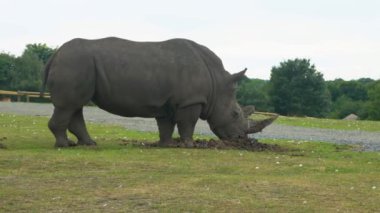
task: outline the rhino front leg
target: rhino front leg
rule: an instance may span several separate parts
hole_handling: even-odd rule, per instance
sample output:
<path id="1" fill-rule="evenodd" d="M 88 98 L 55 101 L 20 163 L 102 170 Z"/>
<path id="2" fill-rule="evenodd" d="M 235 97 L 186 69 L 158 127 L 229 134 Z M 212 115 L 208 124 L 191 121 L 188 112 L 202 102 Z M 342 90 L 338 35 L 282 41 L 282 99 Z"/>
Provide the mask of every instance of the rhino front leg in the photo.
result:
<path id="1" fill-rule="evenodd" d="M 201 105 L 194 105 L 188 107 L 179 109 L 176 111 L 175 120 L 177 124 L 179 135 L 180 133 L 180 138 L 186 147 L 193 147 L 193 135 L 195 126 L 198 119 L 201 113 L 201 109 L 202 109 Z"/>
<path id="2" fill-rule="evenodd" d="M 78 141 L 77 145 L 96 145 L 96 142 L 93 141 L 89 135 L 87 130 L 83 116 L 83 108 L 81 108 L 74 113 L 68 127 L 69 131 L 72 133 L 77 137 Z"/>
<path id="3" fill-rule="evenodd" d="M 70 121 L 75 110 L 65 109 L 63 109 L 55 107 L 54 112 L 50 120 L 49 121 L 48 126 L 51 131 L 54 135 L 56 140 L 55 147 L 62 147 L 75 146 L 76 144 L 72 141 L 68 139 L 66 132 L 67 129 Z"/>
<path id="4" fill-rule="evenodd" d="M 173 120 L 168 117 L 158 117 L 160 118 L 156 118 L 159 130 L 159 138 L 160 136 L 159 145 L 162 146 L 170 146 L 170 144 L 173 144 L 172 137 L 172 136 L 174 129 L 175 124 Z"/>

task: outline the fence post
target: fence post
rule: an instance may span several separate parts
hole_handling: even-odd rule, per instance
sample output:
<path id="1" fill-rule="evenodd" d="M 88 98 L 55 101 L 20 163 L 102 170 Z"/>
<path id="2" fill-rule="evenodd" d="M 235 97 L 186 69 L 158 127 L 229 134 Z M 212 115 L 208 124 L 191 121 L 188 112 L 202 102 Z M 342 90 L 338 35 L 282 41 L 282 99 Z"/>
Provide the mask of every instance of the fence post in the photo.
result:
<path id="1" fill-rule="evenodd" d="M 11 96 L 17 96 L 16 98 L 17 102 L 22 102 L 24 95 L 25 97 L 26 102 L 30 102 L 30 98 L 39 98 L 40 96 L 40 92 L 24 91 L 12 91 L 0 90 L 0 95 Z M 42 97 L 45 98 L 49 98 L 50 100 L 50 94 L 48 93 L 44 93 Z"/>

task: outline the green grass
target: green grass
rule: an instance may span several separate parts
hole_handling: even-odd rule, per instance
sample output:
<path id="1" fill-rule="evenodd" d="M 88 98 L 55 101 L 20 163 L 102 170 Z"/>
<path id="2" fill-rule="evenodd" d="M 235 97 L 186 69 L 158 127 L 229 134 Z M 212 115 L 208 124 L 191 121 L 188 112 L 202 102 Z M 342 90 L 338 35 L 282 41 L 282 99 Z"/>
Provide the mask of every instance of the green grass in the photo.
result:
<path id="1" fill-rule="evenodd" d="M 308 117 L 289 117 L 281 116 L 274 122 L 277 124 L 305 127 L 316 128 L 334 129 L 341 130 L 357 130 L 373 132 L 380 132 L 380 122 L 378 121 L 351 120 L 324 119 Z"/>
<path id="2" fill-rule="evenodd" d="M 262 142 L 278 144 L 290 151 L 278 152 L 250 152 L 239 150 L 215 150 L 160 148 L 144 148 L 120 144 L 124 139 L 157 140 L 157 134 L 128 131 L 120 127 L 90 124 L 88 129 L 98 142 L 97 148 L 80 147 L 61 149 L 53 149 L 53 138 L 47 128 L 47 117 L 14 116 L 1 114 L 0 119 L 0 143 L 6 145 L 8 149 L 0 149 L 0 212 L 152 212 L 332 212 L 380 212 L 380 167 L 380 152 L 354 152 L 350 146 L 341 146 L 319 142 L 308 142 L 289 140 L 262 140 Z"/>

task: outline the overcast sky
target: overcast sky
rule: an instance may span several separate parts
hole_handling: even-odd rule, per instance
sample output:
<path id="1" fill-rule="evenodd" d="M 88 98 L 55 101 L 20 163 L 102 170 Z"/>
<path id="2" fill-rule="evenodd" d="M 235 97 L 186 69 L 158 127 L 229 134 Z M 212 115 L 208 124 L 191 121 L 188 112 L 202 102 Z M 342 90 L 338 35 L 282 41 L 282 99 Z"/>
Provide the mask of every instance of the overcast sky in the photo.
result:
<path id="1" fill-rule="evenodd" d="M 175 0 L 132 0 L 107 0 L 103 1 L 89 0 L 0 0 L 0 51 L 20 55 L 27 43 L 46 43 L 50 46 L 56 47 L 73 38 L 78 37 L 94 39 L 109 36 L 114 36 L 139 41 L 158 41 L 173 38 L 188 38 L 209 47 L 222 59 L 226 69 L 232 73 L 248 68 L 247 77 L 254 78 L 269 79 L 271 67 L 276 66 L 283 60 L 298 58 L 309 58 L 319 71 L 323 73 L 326 80 L 341 78 L 348 80 L 366 77 L 380 80 L 380 1 L 373 0 L 246 0 L 214 1 L 198 0 L 185 1 Z"/>

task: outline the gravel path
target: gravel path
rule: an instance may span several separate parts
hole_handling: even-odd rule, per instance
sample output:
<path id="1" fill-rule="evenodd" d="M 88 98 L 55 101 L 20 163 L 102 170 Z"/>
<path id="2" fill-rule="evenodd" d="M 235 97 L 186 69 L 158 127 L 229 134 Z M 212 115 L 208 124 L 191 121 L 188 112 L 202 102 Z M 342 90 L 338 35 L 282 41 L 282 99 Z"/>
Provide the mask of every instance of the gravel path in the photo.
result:
<path id="1" fill-rule="evenodd" d="M 336 130 L 313 128 L 298 127 L 273 124 L 266 128 L 260 133 L 254 135 L 255 138 L 290 139 L 289 140 L 320 141 L 332 142 L 339 144 L 357 144 L 362 146 L 365 150 L 374 151 L 380 151 L 380 132 L 351 131 L 341 130 Z M 154 119 L 146 118 L 127 118 L 114 115 L 106 112 L 96 107 L 84 107 L 84 116 L 86 121 L 98 123 L 106 123 L 120 125 L 128 129 L 144 131 L 158 131 L 156 123 Z M 52 104 L 20 103 L 10 103 L 0 102 L 0 112 L 27 115 L 51 116 L 53 109 Z M 205 121 L 200 120 L 197 124 L 195 132 L 199 134 L 213 135 Z"/>

